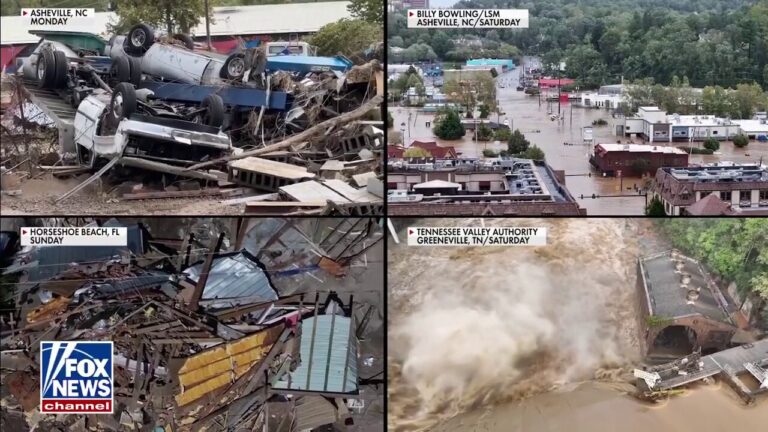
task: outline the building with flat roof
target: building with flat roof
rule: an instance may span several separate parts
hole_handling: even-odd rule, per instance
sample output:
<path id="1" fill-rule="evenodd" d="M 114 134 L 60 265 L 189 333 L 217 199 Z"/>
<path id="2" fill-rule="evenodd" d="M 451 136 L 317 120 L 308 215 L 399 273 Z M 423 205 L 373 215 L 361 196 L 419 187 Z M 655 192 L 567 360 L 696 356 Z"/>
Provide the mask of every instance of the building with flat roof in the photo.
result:
<path id="1" fill-rule="evenodd" d="M 609 176 L 641 176 L 655 173 L 660 167 L 688 167 L 688 154 L 682 150 L 675 147 L 637 144 L 596 144 L 590 157 L 590 163 L 602 174 Z"/>
<path id="2" fill-rule="evenodd" d="M 563 171 L 555 171 L 543 161 L 509 158 L 491 160 L 475 159 L 435 159 L 415 162 L 400 160 L 389 160 L 387 177 L 389 213 L 395 215 L 582 215 L 586 214 L 564 186 L 565 179 Z"/>
<path id="3" fill-rule="evenodd" d="M 489 78 L 494 78 L 494 67 L 488 66 L 479 66 L 479 67 L 467 69 L 446 69 L 443 76 L 444 82 L 453 81 L 469 81 L 476 80 L 480 77 L 485 76 Z"/>
<path id="4" fill-rule="evenodd" d="M 466 66 L 501 66 L 502 70 L 498 72 L 513 70 L 515 67 L 514 61 L 510 59 L 471 59 L 466 61 Z"/>
<path id="5" fill-rule="evenodd" d="M 731 346 L 732 338 L 739 328 L 736 320 L 731 316 L 738 313 L 738 307 L 719 289 L 699 262 L 676 251 L 671 250 L 637 259 L 638 284 L 641 294 L 641 306 L 645 319 L 644 339 L 646 355 L 653 357 L 675 357 L 689 354 L 700 349 L 704 352 L 722 350 Z"/>
<path id="6" fill-rule="evenodd" d="M 657 170 L 655 178 L 651 186 L 651 194 L 662 201 L 667 215 L 685 215 L 684 209 L 715 192 L 720 200 L 730 204 L 733 210 L 745 216 L 752 211 L 762 212 L 768 208 L 768 167 L 764 165 L 721 163 L 696 167 L 676 168 L 665 167 Z"/>
<path id="7" fill-rule="evenodd" d="M 755 139 L 761 141 L 768 141 L 768 120 L 763 118 L 761 119 L 739 120 L 733 120 L 733 123 L 738 125 L 740 128 L 742 133 L 746 135 L 751 139 Z"/>
<path id="8" fill-rule="evenodd" d="M 684 115 L 674 114 L 668 115 L 666 111 L 654 106 L 638 107 L 638 113 L 633 116 L 624 118 L 619 125 L 623 128 L 623 136 L 638 135 L 650 142 L 669 142 L 678 141 L 682 142 L 703 141 L 709 138 L 720 140 L 729 140 L 743 131 L 737 121 L 711 115 Z"/>

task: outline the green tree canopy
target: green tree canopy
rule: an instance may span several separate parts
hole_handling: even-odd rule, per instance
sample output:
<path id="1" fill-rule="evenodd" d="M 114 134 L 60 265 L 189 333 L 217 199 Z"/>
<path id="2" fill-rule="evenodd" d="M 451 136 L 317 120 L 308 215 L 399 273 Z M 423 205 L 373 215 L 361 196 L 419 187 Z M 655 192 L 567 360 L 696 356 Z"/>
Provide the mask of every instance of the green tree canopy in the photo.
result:
<path id="1" fill-rule="evenodd" d="M 118 18 L 116 25 L 110 25 L 110 30 L 117 33 L 123 33 L 127 31 L 134 25 L 144 23 L 157 28 L 161 28 L 170 33 L 178 32 L 183 33 L 189 33 L 192 28 L 203 21 L 206 13 L 204 0 L 114 0 Z"/>
<path id="2" fill-rule="evenodd" d="M 508 141 L 508 150 L 509 154 L 514 155 L 518 155 L 524 153 L 530 147 L 530 143 L 525 137 L 519 130 L 520 129 L 515 129 Z"/>
<path id="3" fill-rule="evenodd" d="M 344 55 L 357 63 L 361 63 L 365 60 L 360 54 L 373 44 L 378 43 L 383 40 L 383 30 L 381 26 L 357 19 L 341 19 L 341 20 L 325 25 L 314 35 L 309 40 L 310 44 L 317 46 L 318 50 L 318 55 L 327 56 Z"/>
<path id="4" fill-rule="evenodd" d="M 373 24 L 381 25 L 383 24 L 384 8 L 384 3 L 379 0 L 350 0 L 350 4 L 348 8 L 353 17 L 366 21 Z"/>
<path id="5" fill-rule="evenodd" d="M 466 131 L 457 112 L 453 110 L 448 109 L 443 111 L 435 118 L 433 132 L 438 137 L 445 140 L 456 140 L 461 138 L 465 135 Z"/>

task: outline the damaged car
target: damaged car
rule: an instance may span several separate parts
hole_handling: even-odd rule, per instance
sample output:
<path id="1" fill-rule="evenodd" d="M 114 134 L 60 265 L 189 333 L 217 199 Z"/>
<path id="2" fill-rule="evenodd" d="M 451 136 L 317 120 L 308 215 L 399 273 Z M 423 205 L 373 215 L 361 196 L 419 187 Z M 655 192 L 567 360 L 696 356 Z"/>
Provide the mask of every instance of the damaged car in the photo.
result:
<path id="1" fill-rule="evenodd" d="M 80 103 L 75 118 L 75 134 L 79 160 L 82 165 L 94 167 L 99 159 L 111 159 L 117 157 L 132 157 L 165 164 L 184 166 L 230 155 L 233 149 L 230 138 L 218 128 L 203 123 L 215 123 L 216 119 L 210 120 L 211 115 L 221 115 L 221 99 L 213 94 L 203 103 L 207 106 L 198 110 L 181 113 L 173 106 L 151 101 L 152 93 L 147 90 L 135 90 L 129 83 L 119 83 L 111 93 L 100 89 L 95 90 Z"/>

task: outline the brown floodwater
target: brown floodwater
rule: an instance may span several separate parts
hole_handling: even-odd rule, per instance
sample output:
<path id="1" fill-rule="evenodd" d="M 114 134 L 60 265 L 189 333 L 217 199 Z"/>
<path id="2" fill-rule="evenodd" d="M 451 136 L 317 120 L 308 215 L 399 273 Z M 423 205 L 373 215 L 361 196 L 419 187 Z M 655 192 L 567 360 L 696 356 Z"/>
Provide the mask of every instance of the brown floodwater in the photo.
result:
<path id="1" fill-rule="evenodd" d="M 643 178 L 600 178 L 593 173 L 592 177 L 585 176 L 590 170 L 589 158 L 590 146 L 582 145 L 582 127 L 591 125 L 593 121 L 601 118 L 608 121 L 610 125 L 593 128 L 595 143 L 630 142 L 629 138 L 615 136 L 613 132 L 613 121 L 610 112 L 603 109 L 585 109 L 565 103 L 560 107 L 564 122 L 550 121 L 549 109 L 557 115 L 558 107 L 556 102 L 548 103 L 544 97 L 529 96 L 517 91 L 518 69 L 498 76 L 497 81 L 505 83 L 505 88 L 497 87 L 497 96 L 503 115 L 499 117 L 499 121 L 510 120 L 510 126 L 523 132 L 528 140 L 539 147 L 545 152 L 548 163 L 556 170 L 565 170 L 567 177 L 565 186 L 590 215 L 642 215 L 645 203 L 644 197 L 590 198 L 581 199 L 580 196 L 590 197 L 594 194 L 603 195 L 617 195 L 624 187 L 624 194 L 632 194 L 635 186 L 642 187 Z M 475 142 L 471 133 L 456 141 L 446 141 L 435 138 L 425 122 L 434 120 L 434 115 L 421 113 L 416 108 L 392 107 L 392 113 L 396 131 L 405 130 L 406 141 L 420 140 L 435 141 L 444 146 L 454 146 L 464 157 L 481 157 L 483 149 L 503 150 L 507 145 L 499 142 Z M 708 163 L 721 161 L 744 162 L 768 161 L 768 144 L 752 141 L 746 149 L 739 149 L 730 142 L 721 143 L 720 155 L 690 155 L 690 164 Z M 493 113 L 489 118 L 496 122 L 497 116 Z M 565 146 L 563 142 L 578 144 Z M 640 144 L 639 138 L 633 141 Z"/>
<path id="2" fill-rule="evenodd" d="M 636 256 L 658 247 L 649 221 L 632 219 L 486 219 L 485 226 L 513 226 L 548 227 L 548 246 L 463 248 L 451 247 L 413 247 L 391 244 L 388 256 L 389 333 L 388 354 L 389 430 L 397 432 L 436 431 L 577 431 L 604 432 L 620 430 L 665 432 L 726 430 L 724 425 L 747 431 L 768 419 L 765 399 L 755 407 L 744 407 L 735 394 L 717 384 L 693 389 L 683 396 L 652 406 L 631 398 L 631 370 L 641 362 L 640 320 L 635 271 Z M 408 226 L 480 226 L 480 219 L 428 219 L 411 222 Z M 407 226 L 399 226 L 402 240 Z"/>

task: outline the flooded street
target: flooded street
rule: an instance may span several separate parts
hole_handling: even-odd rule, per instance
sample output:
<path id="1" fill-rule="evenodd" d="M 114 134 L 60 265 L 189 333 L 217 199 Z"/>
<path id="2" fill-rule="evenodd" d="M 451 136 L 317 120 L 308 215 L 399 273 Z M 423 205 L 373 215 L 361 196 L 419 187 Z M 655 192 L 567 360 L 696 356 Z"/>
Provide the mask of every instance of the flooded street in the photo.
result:
<path id="1" fill-rule="evenodd" d="M 763 431 L 768 421 L 768 410 L 764 401 L 754 406 L 745 407 L 735 394 L 725 386 L 717 384 L 699 386 L 685 394 L 658 405 L 647 405 L 639 402 L 630 396 L 624 396 L 621 388 L 614 385 L 601 383 L 586 383 L 569 392 L 556 392 L 539 395 L 526 400 L 495 407 L 490 411 L 478 410 L 470 414 L 462 415 L 441 424 L 439 430 L 447 432 L 547 432 L 551 431 L 588 432 L 620 431 L 627 432 L 720 432 L 733 430 Z"/>
<path id="2" fill-rule="evenodd" d="M 498 118 L 501 122 L 508 118 L 511 128 L 520 130 L 532 144 L 538 145 L 545 153 L 547 161 L 555 170 L 566 170 L 566 186 L 582 207 L 586 208 L 589 215 L 643 215 L 646 200 L 642 197 L 624 197 L 592 199 L 591 194 L 608 195 L 618 195 L 623 185 L 624 194 L 633 194 L 633 186 L 642 187 L 642 178 L 624 178 L 623 182 L 615 178 L 599 178 L 592 171 L 592 177 L 585 176 L 590 172 L 589 156 L 590 146 L 582 145 L 582 127 L 591 125 L 593 121 L 602 118 L 610 125 L 593 128 L 595 143 L 630 142 L 629 138 L 615 136 L 612 125 L 614 121 L 610 112 L 603 109 L 585 109 L 564 102 L 560 109 L 565 122 L 551 121 L 548 112 L 549 104 L 544 97 L 532 96 L 516 91 L 519 69 L 498 76 L 497 81 L 505 83 L 505 88 L 497 87 L 497 96 L 503 115 Z M 435 141 L 444 146 L 453 146 L 463 157 L 481 157 L 483 149 L 488 148 L 498 151 L 506 148 L 506 143 L 494 142 L 474 142 L 470 130 L 462 140 L 446 141 L 437 139 L 426 125 L 426 121 L 433 121 L 435 115 L 421 113 L 415 108 L 391 107 L 397 133 L 404 128 L 406 141 Z M 695 164 L 723 161 L 744 162 L 758 162 L 762 156 L 764 161 L 768 160 L 768 144 L 752 141 L 746 149 L 738 149 L 730 142 L 721 143 L 720 155 L 691 155 L 689 162 Z M 552 113 L 558 114 L 557 102 L 551 102 Z M 497 121 L 497 116 L 491 113 L 490 120 Z M 634 139 L 635 143 L 641 143 L 641 139 Z M 566 146 L 562 143 L 577 144 Z M 579 198 L 583 194 L 585 199 Z"/>
<path id="3" fill-rule="evenodd" d="M 549 231 L 547 247 L 487 247 L 483 248 L 413 247 L 392 244 L 389 250 L 389 422 L 391 431 L 486 431 L 490 432 L 567 430 L 600 432 L 617 430 L 665 432 L 723 430 L 721 422 L 739 416 L 747 430 L 768 419 L 768 410 L 743 407 L 729 389 L 695 392 L 667 402 L 669 407 L 680 406 L 677 410 L 647 405 L 627 396 L 632 369 L 640 360 L 640 325 L 636 279 L 636 257 L 649 246 L 639 242 L 650 228 L 651 221 L 614 219 L 514 219 L 486 219 L 486 226 L 547 227 Z M 406 224 L 412 226 L 480 226 L 479 219 L 430 219 Z M 710 413 L 714 419 L 699 428 L 682 426 L 704 421 Z M 709 414 L 690 419 L 697 410 L 706 410 Z M 402 235 L 407 227 L 404 222 L 397 229 Z"/>

